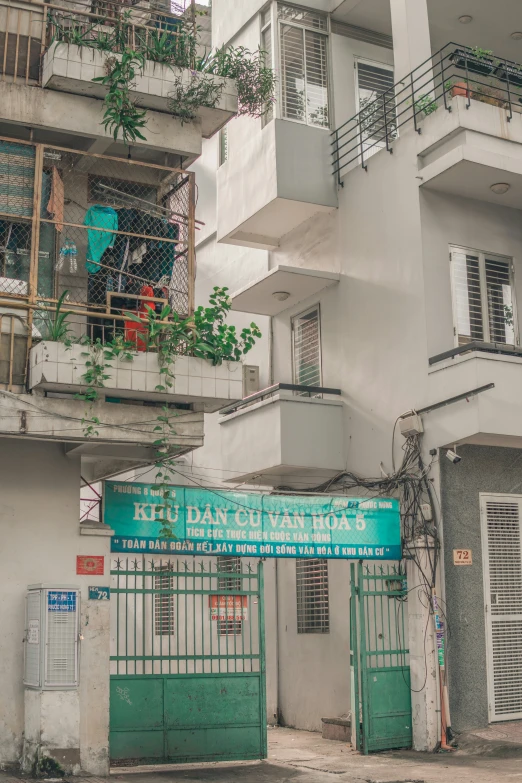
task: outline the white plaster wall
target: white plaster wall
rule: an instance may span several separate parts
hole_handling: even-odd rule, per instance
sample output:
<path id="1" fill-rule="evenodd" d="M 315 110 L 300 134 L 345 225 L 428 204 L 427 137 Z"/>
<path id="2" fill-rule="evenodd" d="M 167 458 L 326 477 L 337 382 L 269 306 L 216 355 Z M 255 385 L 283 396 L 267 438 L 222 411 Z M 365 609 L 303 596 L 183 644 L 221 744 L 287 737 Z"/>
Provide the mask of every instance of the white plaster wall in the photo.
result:
<path id="1" fill-rule="evenodd" d="M 80 697 L 81 722 L 79 727 L 83 771 L 98 775 L 108 774 L 108 707 L 109 645 L 108 622 L 94 618 L 108 618 L 108 606 L 93 607 L 88 600 L 88 585 L 106 585 L 110 582 L 108 557 L 105 562 L 105 576 L 76 576 L 76 554 L 107 555 L 109 550 L 109 538 L 85 537 L 79 535 L 79 504 L 80 472 L 79 462 L 66 458 L 62 444 L 14 439 L 0 439 L 0 529 L 2 536 L 2 567 L 0 571 L 0 589 L 2 596 L 2 631 L 0 643 L 0 765 L 16 764 L 21 757 L 24 726 L 23 648 L 25 594 L 29 584 L 48 583 L 77 585 L 81 589 L 82 605 L 81 633 L 85 636 L 81 644 Z M 78 694 L 69 694 L 61 699 L 46 697 L 43 712 L 45 730 L 40 740 L 49 746 L 71 740 L 71 732 L 78 736 L 78 716 L 71 702 L 78 698 Z M 60 719 L 67 732 L 58 731 L 50 711 L 58 700 L 61 704 Z M 29 715 L 35 732 L 37 717 Z"/>

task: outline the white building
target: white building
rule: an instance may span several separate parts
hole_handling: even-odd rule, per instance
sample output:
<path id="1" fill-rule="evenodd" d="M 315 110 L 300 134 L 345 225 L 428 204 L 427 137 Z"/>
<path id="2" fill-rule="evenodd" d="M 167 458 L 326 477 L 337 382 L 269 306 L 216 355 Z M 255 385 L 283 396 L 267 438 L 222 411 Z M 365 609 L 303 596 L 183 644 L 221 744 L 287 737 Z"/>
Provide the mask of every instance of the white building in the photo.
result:
<path id="1" fill-rule="evenodd" d="M 441 3 L 434 0 L 329 0 L 294 3 L 249 1 L 232 14 L 225 0 L 215 0 L 212 9 L 213 42 L 264 48 L 278 74 L 277 101 L 264 119 L 238 118 L 206 145 L 194 168 L 202 185 L 198 213 L 207 223 L 198 250 L 201 291 L 217 271 L 232 291 L 237 317 L 257 320 L 265 334 L 265 356 L 251 361 L 261 367 L 261 388 L 279 383 L 318 386 L 342 393 L 302 396 L 276 388 L 220 417 L 207 417 L 205 447 L 189 457 L 182 471 L 204 484 L 304 490 L 345 472 L 382 479 L 402 457 L 399 418 L 411 410 L 421 411 L 423 460 L 427 466 L 440 545 L 436 587 L 447 622 L 445 661 L 453 729 L 462 730 L 522 717 L 521 612 L 517 597 L 522 579 L 520 512 L 522 497 L 519 321 L 516 307 L 522 296 L 521 178 L 522 133 L 519 20 L 517 3 L 505 0 L 498 4 Z M 267 613 L 267 644 L 276 650 L 268 661 L 268 714 L 291 726 L 319 730 L 322 718 L 350 713 L 348 563 L 329 561 L 323 586 L 330 608 L 321 633 L 298 633 L 295 561 L 268 564 L 278 575 L 273 621 Z M 434 627 L 414 592 L 409 595 L 412 688 L 415 747 L 433 748 L 441 736 Z M 445 457 L 450 448 L 462 459 L 455 464 Z M 411 570 L 408 587 L 414 587 L 420 575 Z M 343 492 L 342 479 L 329 492 Z"/>

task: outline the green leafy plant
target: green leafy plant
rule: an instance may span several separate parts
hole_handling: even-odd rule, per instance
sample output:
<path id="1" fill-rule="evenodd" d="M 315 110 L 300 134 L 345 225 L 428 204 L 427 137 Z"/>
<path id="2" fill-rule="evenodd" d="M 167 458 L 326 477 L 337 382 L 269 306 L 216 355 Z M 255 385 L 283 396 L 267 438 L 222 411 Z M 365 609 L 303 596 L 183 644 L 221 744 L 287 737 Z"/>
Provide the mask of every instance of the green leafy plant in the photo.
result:
<path id="1" fill-rule="evenodd" d="M 471 55 L 479 59 L 489 59 L 493 54 L 493 50 L 487 50 L 477 46 L 476 46 L 471 49 Z"/>
<path id="2" fill-rule="evenodd" d="M 224 46 L 199 61 L 197 68 L 203 72 L 235 80 L 237 89 L 239 108 L 238 114 L 259 117 L 263 116 L 269 111 L 274 98 L 276 79 L 274 71 L 266 65 L 266 52 L 260 49 L 253 52 L 244 47 Z"/>
<path id="3" fill-rule="evenodd" d="M 62 308 L 68 293 L 66 289 L 59 298 L 54 311 L 40 310 L 39 314 L 43 320 L 45 332 L 43 339 L 51 341 L 68 343 L 70 341 L 70 337 L 71 330 L 70 326 L 67 322 L 68 317 L 72 314 L 72 311 L 64 311 Z"/>
<path id="4" fill-rule="evenodd" d="M 212 108 L 216 106 L 220 99 L 225 85 L 224 80 L 218 82 L 212 75 L 192 71 L 188 82 L 183 78 L 183 74 L 175 77 L 172 90 L 169 96 L 169 109 L 173 115 L 179 118 L 182 123 L 192 120 L 197 116 L 198 108 L 202 106 Z"/>
<path id="5" fill-rule="evenodd" d="M 144 54 L 132 50 L 124 52 L 120 57 L 108 57 L 105 63 L 106 75 L 101 77 L 95 77 L 92 81 L 99 82 L 108 88 L 104 101 L 105 105 L 105 112 L 103 120 L 103 125 L 113 136 L 116 141 L 119 137 L 120 130 L 124 144 L 131 144 L 138 139 L 147 140 L 141 131 L 146 125 L 146 111 L 139 108 L 130 96 L 130 92 L 135 86 L 135 80 L 138 73 L 142 72 L 145 62 Z"/>
<path id="6" fill-rule="evenodd" d="M 436 111 L 438 107 L 438 103 L 435 101 L 434 97 L 430 94 L 421 94 L 414 103 L 416 113 L 422 113 L 425 117 Z"/>
<path id="7" fill-rule="evenodd" d="M 33 777 L 38 778 L 63 778 L 65 775 L 65 771 L 61 765 L 53 758 L 49 756 L 43 756 L 36 759 L 33 765 L 32 772 Z"/>

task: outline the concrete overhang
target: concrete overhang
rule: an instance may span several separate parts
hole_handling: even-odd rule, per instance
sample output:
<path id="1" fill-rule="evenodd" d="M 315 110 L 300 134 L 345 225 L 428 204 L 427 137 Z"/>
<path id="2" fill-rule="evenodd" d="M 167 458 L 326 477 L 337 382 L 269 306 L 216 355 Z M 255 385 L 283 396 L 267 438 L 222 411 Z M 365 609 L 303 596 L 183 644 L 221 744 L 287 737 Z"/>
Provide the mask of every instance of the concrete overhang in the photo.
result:
<path id="1" fill-rule="evenodd" d="M 238 311 L 260 315 L 274 316 L 316 294 L 322 290 L 339 282 L 340 275 L 336 273 L 283 265 L 279 265 L 263 276 L 236 292 L 232 296 L 232 309 Z M 279 300 L 273 295 L 278 292 L 285 292 L 291 295 L 283 300 Z"/>

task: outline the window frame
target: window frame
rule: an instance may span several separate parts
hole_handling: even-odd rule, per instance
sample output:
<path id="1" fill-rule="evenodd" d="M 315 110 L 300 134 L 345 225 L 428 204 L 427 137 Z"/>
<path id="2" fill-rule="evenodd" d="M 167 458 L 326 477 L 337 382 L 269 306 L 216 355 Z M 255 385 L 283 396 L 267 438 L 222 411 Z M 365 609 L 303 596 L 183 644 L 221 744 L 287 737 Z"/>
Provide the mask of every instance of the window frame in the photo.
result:
<path id="1" fill-rule="evenodd" d="M 242 590 L 242 584 L 243 576 L 241 556 L 233 555 L 219 555 L 216 560 L 216 569 L 218 573 L 218 596 L 230 594 L 235 595 Z M 243 636 L 243 620 L 221 620 L 217 619 L 217 633 L 218 637 Z M 232 566 L 228 570 L 226 566 Z"/>
<path id="2" fill-rule="evenodd" d="M 392 84 L 394 84 L 395 72 L 394 65 L 374 60 L 362 56 L 354 55 L 354 62 L 355 106 L 357 115 L 361 112 L 361 108 L 359 82 L 359 64 L 366 65 L 391 71 L 392 77 Z M 379 142 L 374 142 L 369 149 L 364 149 L 364 158 L 370 157 L 386 147 L 386 140 Z M 395 131 L 392 141 L 398 140 L 399 134 L 399 129 L 396 122 Z M 395 117 L 397 117 L 397 104 L 395 99 L 394 101 Z M 370 142 L 368 138 L 366 144 Z M 386 117 L 389 115 L 387 110 Z"/>
<path id="3" fill-rule="evenodd" d="M 315 9 L 304 7 L 294 3 L 281 0 L 276 0 L 272 4 L 271 22 L 272 26 L 273 60 L 278 65 L 275 69 L 278 78 L 277 99 L 277 110 L 273 116 L 277 118 L 325 131 L 331 131 L 333 119 L 331 65 L 332 60 L 331 49 L 331 32 L 330 15 Z M 308 113 L 305 99 L 305 116 L 303 120 L 284 116 L 283 109 L 283 68 L 281 56 L 281 28 L 283 24 L 303 31 L 303 59 L 306 73 L 306 64 L 305 31 L 308 30 L 325 36 L 327 40 L 326 47 L 326 88 L 328 115 L 328 124 L 324 126 L 308 123 Z M 308 12 L 316 13 L 325 18 L 326 26 L 324 30 L 319 30 L 309 25 L 297 23 L 291 20 L 283 20 L 279 18 L 278 9 L 280 4 Z M 305 78 L 305 90 L 306 88 L 306 76 Z"/>
<path id="4" fill-rule="evenodd" d="M 519 346 L 520 342 L 515 281 L 514 261 L 513 257 L 497 253 L 480 250 L 466 246 L 449 244 L 450 275 L 454 343 L 454 347 L 459 347 L 466 344 L 459 342 L 459 328 L 457 308 L 457 300 L 454 276 L 454 253 L 463 253 L 473 255 L 478 258 L 483 339 L 479 340 L 470 337 L 470 342 L 491 343 L 490 335 L 489 308 L 487 296 L 487 287 L 485 263 L 487 259 L 494 261 L 508 262 L 513 312 L 513 323 L 514 341 L 513 346 Z M 506 346 L 512 343 L 505 343 Z"/>
<path id="5" fill-rule="evenodd" d="M 299 383 L 296 374 L 296 368 L 295 323 L 298 319 L 303 317 L 317 309 L 318 337 L 318 359 L 319 375 L 320 379 L 319 386 L 323 386 L 322 347 L 321 312 L 321 307 L 319 301 L 308 308 L 292 316 L 290 320 L 291 334 L 291 350 L 292 372 L 292 382 L 297 385 L 306 385 Z"/>
<path id="6" fill-rule="evenodd" d="M 275 66 L 279 60 L 279 50 L 276 46 L 275 35 L 274 37 L 275 24 L 277 21 L 277 2 L 271 2 L 260 10 L 259 14 L 260 36 L 259 34 L 260 47 L 262 50 L 263 34 L 269 29 L 271 48 L 271 58 L 270 67 L 277 72 L 278 78 L 280 69 Z M 276 99 L 272 105 L 271 113 L 270 117 L 266 114 L 261 117 L 261 124 L 262 128 L 266 127 L 273 120 L 278 116 L 278 100 Z M 263 15 L 267 12 L 268 19 L 263 25 Z"/>
<path id="7" fill-rule="evenodd" d="M 176 624 L 176 595 L 174 589 L 174 577 L 171 572 L 173 571 L 173 565 L 167 564 L 154 567 L 153 600 L 154 598 L 153 614 L 154 636 L 159 638 L 166 637 L 175 636 Z M 167 610 L 164 615 L 164 603 L 167 603 Z M 168 580 L 168 584 L 165 584 L 165 580 Z M 166 620 L 166 627 L 164 624 Z"/>

